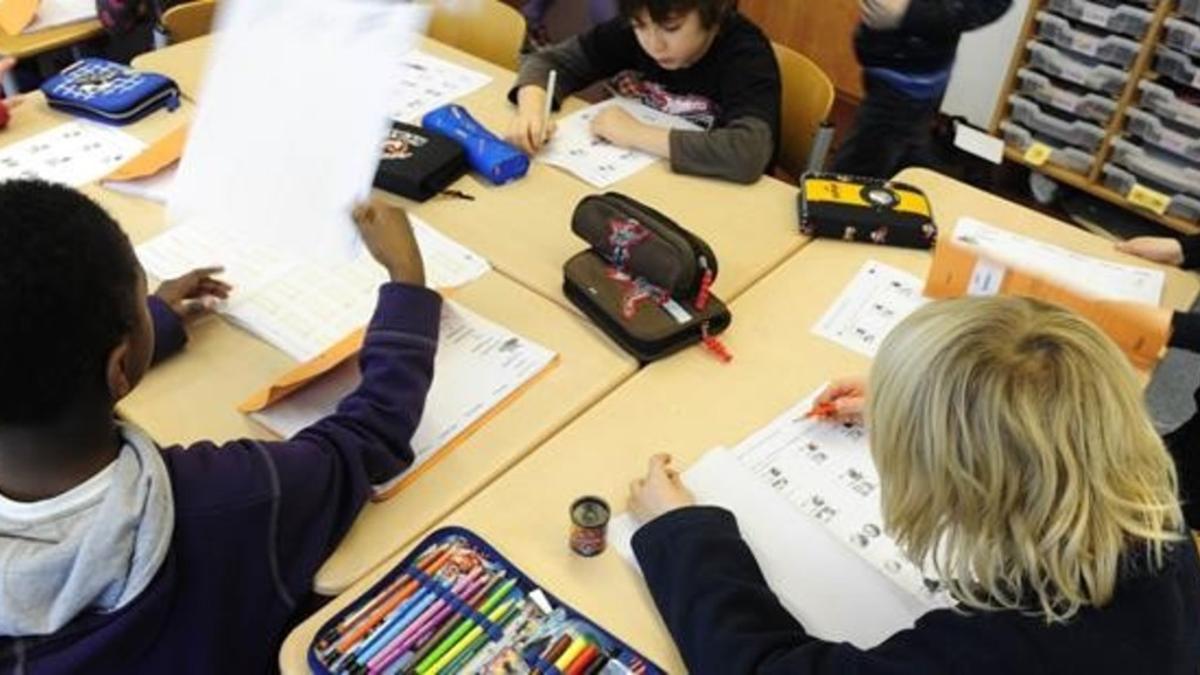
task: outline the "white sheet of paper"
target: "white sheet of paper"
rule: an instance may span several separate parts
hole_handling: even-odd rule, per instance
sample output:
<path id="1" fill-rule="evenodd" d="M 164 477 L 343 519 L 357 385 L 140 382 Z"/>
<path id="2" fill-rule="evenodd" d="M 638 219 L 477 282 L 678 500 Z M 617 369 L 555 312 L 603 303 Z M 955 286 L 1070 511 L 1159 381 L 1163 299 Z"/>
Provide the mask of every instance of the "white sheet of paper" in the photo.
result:
<path id="1" fill-rule="evenodd" d="M 870 259 L 861 269 L 813 329 L 813 333 L 831 340 L 849 349 L 873 358 L 886 335 L 903 319 L 928 301 L 922 295 L 923 281 L 914 275 Z"/>
<path id="2" fill-rule="evenodd" d="M 984 251 L 1001 263 L 1037 273 L 1070 286 L 1088 295 L 1102 299 L 1133 301 L 1156 306 L 1160 303 L 1165 283 L 1165 273 L 1159 270 L 1122 264 L 1089 256 L 992 226 L 971 218 L 963 218 L 958 221 L 952 237 L 953 241 L 969 245 Z"/>
<path id="3" fill-rule="evenodd" d="M 435 360 L 434 377 L 423 416 L 412 441 L 417 465 L 423 463 L 551 364 L 555 357 L 553 352 L 506 329 L 452 302 L 443 305 L 439 346 Z M 355 358 L 301 390 L 252 417 L 281 436 L 288 437 L 333 412 L 340 400 L 360 383 L 358 362 Z"/>
<path id="4" fill-rule="evenodd" d="M 978 129 L 962 123 L 956 123 L 954 145 L 960 149 L 995 164 L 1002 164 L 1004 155 L 1004 141 Z"/>
<path id="5" fill-rule="evenodd" d="M 660 159 L 642 151 L 617 147 L 593 135 L 590 128 L 591 122 L 601 111 L 611 106 L 619 106 L 643 123 L 666 128 L 696 130 L 701 127 L 683 118 L 662 113 L 637 102 L 621 98 L 612 98 L 576 112 L 558 120 L 556 133 L 551 141 L 536 158 L 543 162 L 565 170 L 598 188 L 605 188 L 638 172 Z"/>
<path id="6" fill-rule="evenodd" d="M 55 27 L 98 18 L 96 0 L 40 0 L 35 19 L 23 30 L 22 34 L 33 33 Z"/>
<path id="7" fill-rule="evenodd" d="M 132 180 L 114 180 L 105 179 L 100 182 L 104 187 L 120 193 L 165 205 L 169 201 L 177 170 L 177 165 L 168 167 L 152 175 Z"/>
<path id="8" fill-rule="evenodd" d="M 196 112 L 170 204 L 171 221 L 208 229 L 234 230 L 264 245 L 291 252 L 307 259 L 349 261 L 362 248 L 349 214 L 354 204 L 368 195 L 388 125 L 390 90 L 379 82 L 380 65 L 398 63 L 414 42 L 414 32 L 426 26 L 431 6 L 379 0 L 229 0 L 219 5 L 215 37 L 204 84 L 205 95 Z"/>
<path id="9" fill-rule="evenodd" d="M 81 121 L 72 121 L 54 127 L 36 135 L 3 147 L 0 151 L 0 181 L 16 179 L 36 179 L 77 187 L 97 180 L 145 149 L 146 145 L 133 136 L 113 128 Z"/>
<path id="10" fill-rule="evenodd" d="M 349 262 L 328 264 L 303 260 L 276 251 L 235 233 L 178 225 L 138 247 L 137 253 L 146 270 L 159 279 L 179 276 L 194 268 L 220 264 L 226 268 L 222 277 L 234 285 L 233 295 L 220 309 L 231 320 L 300 361 L 311 359 L 369 321 L 376 302 L 378 286 L 387 280 L 386 272 L 364 252 Z M 488 261 L 411 215 L 410 217 L 425 267 L 428 286 L 440 289 L 459 287 L 489 272 Z"/>
<path id="11" fill-rule="evenodd" d="M 463 97 L 489 84 L 493 80 L 490 76 L 414 49 L 403 56 L 394 77 L 390 110 L 394 119 L 419 125 L 421 118 L 430 111 Z"/>
<path id="12" fill-rule="evenodd" d="M 720 506 L 734 513 L 741 531 L 770 586 L 785 607 L 813 636 L 832 641 L 847 641 L 863 649 L 875 647 L 896 632 L 911 627 L 917 618 L 940 604 L 921 600 L 890 581 L 849 548 L 842 545 L 817 520 L 802 516 L 783 495 L 766 487 L 730 450 L 715 448 L 682 474 L 682 479 L 701 503 Z M 620 514 L 610 524 L 610 540 L 621 555 L 636 565 L 629 542 L 638 524 L 627 514 Z"/>

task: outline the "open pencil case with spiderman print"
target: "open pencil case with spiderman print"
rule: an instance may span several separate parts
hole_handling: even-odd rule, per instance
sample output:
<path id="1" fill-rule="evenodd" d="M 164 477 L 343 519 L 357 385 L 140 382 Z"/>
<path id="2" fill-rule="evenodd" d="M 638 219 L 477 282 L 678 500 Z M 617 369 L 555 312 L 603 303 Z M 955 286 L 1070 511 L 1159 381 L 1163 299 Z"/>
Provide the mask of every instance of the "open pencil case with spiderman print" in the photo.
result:
<path id="1" fill-rule="evenodd" d="M 591 247 L 569 259 L 564 266 L 564 294 L 617 343 L 644 364 L 664 357 L 692 345 L 703 343 L 714 349 L 716 337 L 732 323 L 727 306 L 709 291 L 719 269 L 713 250 L 702 240 L 653 208 L 624 195 L 613 192 L 585 197 L 577 206 L 572 217 L 572 231 Z"/>

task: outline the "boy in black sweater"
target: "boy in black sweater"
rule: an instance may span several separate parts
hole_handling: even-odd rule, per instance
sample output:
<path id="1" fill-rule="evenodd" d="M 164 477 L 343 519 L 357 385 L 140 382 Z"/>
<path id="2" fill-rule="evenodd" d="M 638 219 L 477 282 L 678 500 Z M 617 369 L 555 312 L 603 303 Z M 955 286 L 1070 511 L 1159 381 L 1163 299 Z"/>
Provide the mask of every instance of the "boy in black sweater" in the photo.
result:
<path id="1" fill-rule="evenodd" d="M 855 36 L 855 50 L 863 70 L 864 97 L 849 135 L 837 151 L 831 168 L 838 173 L 886 178 L 911 165 L 931 165 L 934 161 L 931 148 L 931 126 L 938 112 L 949 81 L 961 34 L 988 25 L 1003 16 L 1011 6 L 1011 0 L 860 0 L 862 21 Z"/>
<path id="2" fill-rule="evenodd" d="M 553 123 L 545 118 L 546 88 L 550 71 L 558 73 L 554 107 L 570 94 L 605 79 L 615 94 L 631 98 L 665 113 L 678 115 L 698 124 L 704 131 L 672 130 L 642 123 L 618 107 L 609 107 L 592 121 L 592 133 L 611 143 L 668 158 L 674 172 L 715 177 L 741 183 L 753 183 L 772 165 L 779 136 L 781 97 L 780 71 L 770 43 L 760 29 L 734 10 L 734 0 L 619 0 L 620 16 L 561 44 L 526 57 L 509 98 L 518 108 L 506 138 L 532 156 L 553 136 Z"/>
<path id="3" fill-rule="evenodd" d="M 1070 312 L 1027 299 L 995 297 L 933 302 L 906 319 L 886 338 L 872 368 L 870 382 L 843 380 L 817 400 L 834 407 L 840 420 L 864 413 L 871 426 L 871 450 L 880 475 L 883 524 L 902 549 L 949 589 L 959 607 L 932 611 L 872 649 L 812 637 L 770 591 L 730 512 L 696 505 L 665 456 L 653 458 L 648 476 L 632 485 L 630 510 L 644 522 L 632 543 L 653 598 L 692 674 L 1020 675 L 1080 673 L 1091 675 L 1195 675 L 1200 664 L 1200 565 L 1192 538 L 1184 534 L 1172 464 L 1146 414 L 1135 374 L 1120 350 L 1091 324 Z"/>

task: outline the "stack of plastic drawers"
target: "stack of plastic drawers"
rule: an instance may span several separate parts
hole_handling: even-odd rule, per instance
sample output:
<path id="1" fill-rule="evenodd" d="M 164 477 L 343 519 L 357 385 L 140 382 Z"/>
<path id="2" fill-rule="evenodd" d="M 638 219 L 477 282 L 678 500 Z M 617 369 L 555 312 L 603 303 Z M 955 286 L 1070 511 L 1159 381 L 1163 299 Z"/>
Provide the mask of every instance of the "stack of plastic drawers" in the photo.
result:
<path id="1" fill-rule="evenodd" d="M 1106 137 L 1106 130 L 1118 108 L 1118 100 L 1128 84 L 1129 72 L 1141 49 L 1140 40 L 1144 38 L 1154 19 L 1153 9 L 1159 1 L 1118 2 L 1114 0 L 1047 0 L 1036 16 L 1035 38 L 1028 43 L 1028 59 L 1017 75 L 1017 85 L 1009 101 L 1009 117 L 999 126 L 1008 145 L 1023 153 L 1028 162 L 1035 165 L 1047 164 L 1086 177 L 1095 167 Z"/>
<path id="2" fill-rule="evenodd" d="M 1112 155 L 1102 169 L 1103 180 L 1106 186 L 1135 203 L 1159 213 L 1195 222 L 1200 219 L 1200 0 L 1180 0 L 1175 14 L 1165 22 L 1161 39 L 1155 47 L 1152 71 L 1139 84 L 1134 103 L 1126 112 L 1123 136 L 1114 142 Z"/>

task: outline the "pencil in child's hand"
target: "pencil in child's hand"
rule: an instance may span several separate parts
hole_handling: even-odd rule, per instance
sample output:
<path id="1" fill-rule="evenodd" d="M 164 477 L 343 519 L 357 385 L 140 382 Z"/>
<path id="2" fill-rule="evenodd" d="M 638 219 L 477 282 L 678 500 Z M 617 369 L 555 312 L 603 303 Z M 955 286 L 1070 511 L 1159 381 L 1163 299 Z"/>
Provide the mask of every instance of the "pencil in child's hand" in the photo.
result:
<path id="1" fill-rule="evenodd" d="M 556 93 L 557 77 L 557 71 L 552 69 L 548 75 L 547 93 L 543 116 L 540 142 L 544 145 L 549 140 L 550 120 L 553 110 L 554 98 Z"/>
<path id="2" fill-rule="evenodd" d="M 815 418 L 821 420 L 826 420 L 835 418 L 838 411 L 837 405 L 833 402 L 815 404 L 809 412 L 805 416 L 806 420 Z"/>

